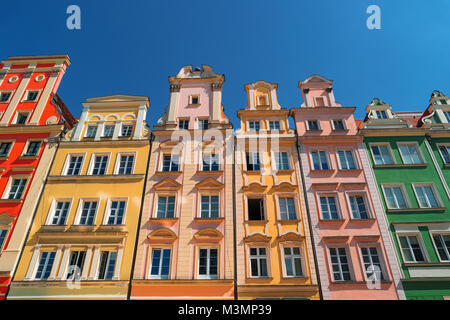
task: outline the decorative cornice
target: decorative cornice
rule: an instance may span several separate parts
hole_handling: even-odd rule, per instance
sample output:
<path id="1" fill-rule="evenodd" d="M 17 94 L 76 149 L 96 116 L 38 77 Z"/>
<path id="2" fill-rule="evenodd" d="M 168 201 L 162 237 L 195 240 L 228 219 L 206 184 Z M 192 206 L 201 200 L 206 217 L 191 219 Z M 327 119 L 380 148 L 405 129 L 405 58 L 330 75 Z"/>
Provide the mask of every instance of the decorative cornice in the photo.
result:
<path id="1" fill-rule="evenodd" d="M 222 89 L 222 83 L 218 82 L 215 82 L 211 84 L 211 87 L 212 91 L 221 91 Z"/>
<path id="2" fill-rule="evenodd" d="M 170 92 L 179 92 L 181 87 L 181 85 L 177 83 L 173 84 L 170 84 Z"/>

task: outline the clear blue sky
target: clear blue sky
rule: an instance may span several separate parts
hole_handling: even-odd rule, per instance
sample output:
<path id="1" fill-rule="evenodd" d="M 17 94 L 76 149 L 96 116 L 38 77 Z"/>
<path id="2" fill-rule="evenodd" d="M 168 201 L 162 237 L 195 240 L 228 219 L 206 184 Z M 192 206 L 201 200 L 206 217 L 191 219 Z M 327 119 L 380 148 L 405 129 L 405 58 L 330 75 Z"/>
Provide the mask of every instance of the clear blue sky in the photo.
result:
<path id="1" fill-rule="evenodd" d="M 82 102 L 85 98 L 114 94 L 132 94 L 150 96 L 151 108 L 147 119 L 152 127 L 164 111 L 169 99 L 168 76 L 176 74 L 182 66 L 208 64 L 218 73 L 225 74 L 226 81 L 223 87 L 223 106 L 235 127 L 239 126 L 236 111 L 246 104 L 244 84 L 260 80 L 279 83 L 278 99 L 281 106 L 286 108 L 297 107 L 302 103 L 297 83 L 315 72 L 334 81 L 335 99 L 344 106 L 357 106 L 356 118 L 364 118 L 366 105 L 376 96 L 393 105 L 394 110 L 425 110 L 431 93 L 435 88 L 450 95 L 450 1 L 336 0 L 307 1 L 293 0 L 272 1 L 262 0 L 224 0 L 156 1 L 132 0 L 126 1 L 42 0 L 38 1 L 4 1 L 2 5 L 0 58 L 16 55 L 24 55 L 68 53 L 72 62 L 58 92 L 75 116 L 80 116 Z M 66 9 L 71 3 L 81 7 L 81 30 L 67 30 L 66 25 Z M 375 4 L 381 8 L 381 30 L 370 30 L 366 28 L 367 6 Z"/>

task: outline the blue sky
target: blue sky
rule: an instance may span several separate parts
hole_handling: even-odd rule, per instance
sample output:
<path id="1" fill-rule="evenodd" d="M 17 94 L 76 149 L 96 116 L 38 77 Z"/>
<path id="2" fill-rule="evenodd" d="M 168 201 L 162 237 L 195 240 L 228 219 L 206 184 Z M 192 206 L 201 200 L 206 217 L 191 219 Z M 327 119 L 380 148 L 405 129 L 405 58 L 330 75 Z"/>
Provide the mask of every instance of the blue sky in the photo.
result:
<path id="1" fill-rule="evenodd" d="M 24 55 L 68 53 L 72 61 L 58 92 L 76 117 L 80 115 L 82 102 L 85 98 L 114 94 L 132 94 L 150 96 L 151 108 L 147 119 L 152 127 L 164 111 L 169 99 L 168 76 L 176 74 L 183 65 L 211 65 L 216 73 L 225 74 L 226 81 L 223 87 L 223 105 L 235 128 L 239 126 L 236 111 L 246 105 L 245 84 L 260 80 L 278 83 L 278 99 L 281 106 L 287 108 L 300 106 L 301 98 L 297 83 L 315 72 L 334 81 L 335 100 L 345 106 L 356 106 L 355 118 L 364 118 L 366 107 L 373 97 L 378 97 L 393 105 L 394 110 L 425 110 L 431 93 L 435 88 L 450 95 L 450 1 L 442 0 L 431 1 L 333 0 L 307 1 L 229 0 L 151 1 L 137 0 L 123 1 L 103 0 L 42 1 L 9 1 L 2 4 L 2 17 L 0 27 L 4 36 L 0 50 L 0 59 L 15 55 Z M 66 7 L 76 3 L 81 9 L 81 30 L 67 30 L 66 25 Z M 366 27 L 367 7 L 373 3 L 381 8 L 381 30 L 370 30 Z"/>

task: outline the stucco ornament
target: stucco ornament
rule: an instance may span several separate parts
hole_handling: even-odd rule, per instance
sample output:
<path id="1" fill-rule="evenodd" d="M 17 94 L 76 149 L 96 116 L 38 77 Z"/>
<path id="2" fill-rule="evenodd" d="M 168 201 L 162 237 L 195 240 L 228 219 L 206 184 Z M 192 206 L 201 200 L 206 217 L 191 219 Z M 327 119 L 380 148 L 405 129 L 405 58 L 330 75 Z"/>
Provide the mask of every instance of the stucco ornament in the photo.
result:
<path id="1" fill-rule="evenodd" d="M 56 124 L 58 119 L 57 118 L 56 116 L 52 116 L 48 118 L 46 122 L 47 125 Z"/>
<path id="2" fill-rule="evenodd" d="M 386 103 L 380 99 L 378 98 L 373 98 L 372 102 L 369 104 L 372 105 L 376 106 L 381 105 L 385 105 Z"/>
<path id="3" fill-rule="evenodd" d="M 440 97 L 444 97 L 444 94 L 441 92 L 437 90 L 434 90 L 432 93 L 432 98 Z"/>

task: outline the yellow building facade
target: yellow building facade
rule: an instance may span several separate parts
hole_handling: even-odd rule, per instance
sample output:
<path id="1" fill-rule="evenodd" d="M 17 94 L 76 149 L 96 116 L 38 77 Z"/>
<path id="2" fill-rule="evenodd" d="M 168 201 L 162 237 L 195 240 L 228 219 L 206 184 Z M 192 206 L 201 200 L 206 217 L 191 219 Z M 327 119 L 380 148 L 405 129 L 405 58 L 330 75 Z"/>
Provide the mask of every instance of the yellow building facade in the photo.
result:
<path id="1" fill-rule="evenodd" d="M 279 299 L 320 299 L 306 207 L 304 203 L 303 188 L 294 130 L 289 129 L 288 110 L 280 107 L 276 97 L 277 84 L 259 81 L 245 86 L 248 97 L 246 108 L 238 111 L 241 127 L 236 133 L 235 175 L 236 187 L 236 241 L 237 259 L 236 263 L 238 299 L 274 298 Z"/>
<path id="2" fill-rule="evenodd" d="M 16 299 L 127 299 L 142 198 L 150 145 L 150 134 L 145 121 L 150 99 L 140 96 L 115 95 L 88 99 L 83 104 L 83 110 L 78 124 L 61 139 L 35 215 L 32 226 L 7 298 L 11 300 Z"/>

